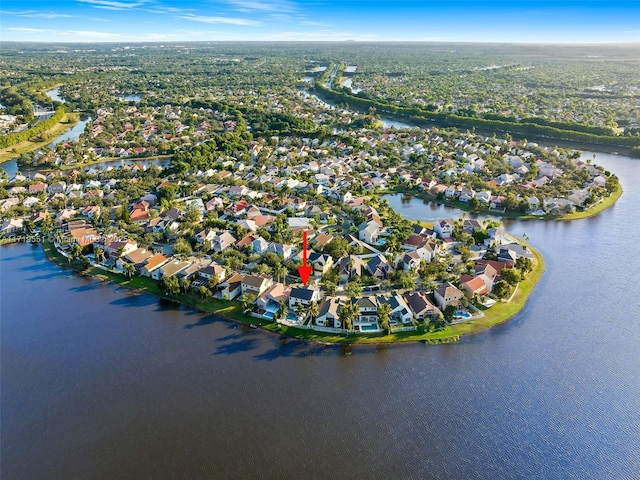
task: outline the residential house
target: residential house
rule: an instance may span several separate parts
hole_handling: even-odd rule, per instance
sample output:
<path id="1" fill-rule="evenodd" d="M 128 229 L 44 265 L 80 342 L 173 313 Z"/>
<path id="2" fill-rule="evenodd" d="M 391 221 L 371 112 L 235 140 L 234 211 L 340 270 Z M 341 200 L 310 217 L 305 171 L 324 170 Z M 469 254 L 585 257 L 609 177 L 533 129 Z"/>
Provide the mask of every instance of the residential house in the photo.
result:
<path id="1" fill-rule="evenodd" d="M 176 275 L 180 272 L 187 268 L 191 265 L 191 261 L 184 261 L 174 258 L 164 264 L 155 270 L 151 273 L 151 277 L 156 280 L 161 280 L 162 278 L 169 277 Z"/>
<path id="2" fill-rule="evenodd" d="M 353 323 L 355 329 L 362 331 L 366 330 L 369 331 L 379 330 L 377 310 L 379 305 L 375 296 L 365 296 L 357 299 L 351 299 L 351 302 L 355 304 L 359 309 L 358 315 Z"/>
<path id="3" fill-rule="evenodd" d="M 270 278 L 260 276 L 252 275 L 245 275 L 241 283 L 241 294 L 252 294 L 258 297 L 273 284 L 273 280 Z"/>
<path id="4" fill-rule="evenodd" d="M 342 281 L 342 282 L 346 282 L 350 279 L 355 278 L 360 278 L 362 274 L 362 270 L 364 266 L 363 261 L 359 257 L 354 255 L 350 255 L 342 258 L 339 263 L 339 268 L 338 272 Z"/>
<path id="5" fill-rule="evenodd" d="M 414 317 L 419 320 L 428 319 L 432 321 L 437 321 L 441 315 L 441 311 L 429 300 L 428 295 L 424 292 L 414 292 L 405 297 Z"/>
<path id="6" fill-rule="evenodd" d="M 504 241 L 505 236 L 505 232 L 503 227 L 492 227 L 487 230 L 488 238 L 484 242 L 485 246 L 497 245 L 501 245 Z"/>
<path id="7" fill-rule="evenodd" d="M 284 244 L 273 242 L 267 246 L 267 252 L 275 253 L 277 255 L 286 260 L 290 259 L 293 254 L 293 246 L 291 245 Z"/>
<path id="8" fill-rule="evenodd" d="M 0 225 L 0 235 L 7 236 L 23 230 L 24 219 L 10 219 L 3 221 Z"/>
<path id="9" fill-rule="evenodd" d="M 105 257 L 114 259 L 114 260 L 130 253 L 139 248 L 136 242 L 129 240 L 124 241 L 105 241 L 102 246 L 105 253 Z"/>
<path id="10" fill-rule="evenodd" d="M 452 219 L 442 219 L 434 222 L 434 230 L 441 238 L 445 239 L 451 237 L 454 231 L 455 227 L 455 221 Z"/>
<path id="11" fill-rule="evenodd" d="M 219 233 L 215 236 L 211 242 L 211 248 L 217 253 L 223 252 L 225 250 L 236 243 L 236 239 L 227 231 Z"/>
<path id="12" fill-rule="evenodd" d="M 330 271 L 333 266 L 333 259 L 329 254 L 311 253 L 308 259 L 313 268 L 314 273 L 318 275 L 323 275 Z"/>
<path id="13" fill-rule="evenodd" d="M 446 282 L 441 284 L 434 293 L 434 297 L 437 304 L 441 311 L 444 311 L 450 305 L 454 306 L 458 305 L 460 300 L 465 294 L 452 284 L 450 282 Z"/>
<path id="14" fill-rule="evenodd" d="M 377 242 L 380 231 L 380 225 L 374 221 L 369 221 L 371 222 L 361 224 L 359 227 L 359 240 L 363 241 L 369 244 L 374 244 Z"/>
<path id="15" fill-rule="evenodd" d="M 40 199 L 36 197 L 30 196 L 24 199 L 22 203 L 25 207 L 30 208 L 40 202 Z"/>
<path id="16" fill-rule="evenodd" d="M 143 248 L 139 248 L 132 251 L 117 259 L 116 262 L 116 268 L 121 271 L 125 270 L 124 269 L 124 264 L 127 263 L 134 265 L 137 271 L 143 266 L 144 262 L 153 256 L 153 252 L 147 250 Z"/>
<path id="17" fill-rule="evenodd" d="M 92 244 L 97 241 L 100 236 L 98 232 L 89 225 L 83 223 L 73 227 L 69 226 L 69 233 L 75 242 L 82 247 L 85 247 Z"/>
<path id="18" fill-rule="evenodd" d="M 405 324 L 412 323 L 413 315 L 404 298 L 399 293 L 392 293 L 388 295 L 381 295 L 377 297 L 378 305 L 387 304 L 391 307 L 390 318 L 390 324 Z"/>
<path id="19" fill-rule="evenodd" d="M 194 237 L 197 243 L 202 244 L 206 244 L 208 248 L 211 248 L 213 240 L 216 238 L 217 232 L 213 230 L 209 229 L 201 229 L 195 233 Z"/>
<path id="20" fill-rule="evenodd" d="M 265 311 L 273 311 L 278 309 L 281 304 L 287 304 L 291 291 L 291 288 L 284 285 L 284 284 L 278 282 L 275 283 L 260 295 L 257 299 L 256 303 L 259 308 Z"/>
<path id="21" fill-rule="evenodd" d="M 316 248 L 320 249 L 322 248 L 333 240 L 333 236 L 329 234 L 323 232 L 316 236 L 313 240 L 313 244 L 314 244 Z"/>
<path id="22" fill-rule="evenodd" d="M 206 203 L 206 209 L 207 211 L 220 210 L 224 208 L 224 204 L 221 198 L 217 197 L 215 197 L 211 199 Z"/>
<path id="23" fill-rule="evenodd" d="M 249 245 L 251 248 L 251 252 L 257 254 L 261 255 L 266 254 L 270 245 L 269 242 L 260 236 L 249 243 Z"/>
<path id="24" fill-rule="evenodd" d="M 379 279 L 384 279 L 388 278 L 393 271 L 392 267 L 387 260 L 382 254 L 378 254 L 377 256 L 372 258 L 366 265 L 367 271 L 373 276 Z"/>
<path id="25" fill-rule="evenodd" d="M 141 276 L 151 277 L 154 271 L 155 271 L 170 260 L 170 258 L 159 253 L 150 257 L 145 261 L 144 265 L 141 266 L 139 270 Z"/>
<path id="26" fill-rule="evenodd" d="M 289 308 L 294 309 L 298 308 L 297 305 L 301 305 L 303 308 L 309 306 L 312 302 L 316 302 L 320 299 L 320 295 L 318 290 L 307 287 L 302 288 L 298 287 L 294 287 L 291 291 L 289 298 Z"/>
<path id="27" fill-rule="evenodd" d="M 480 277 L 474 277 L 467 281 L 463 282 L 461 286 L 464 291 L 467 298 L 470 299 L 475 295 L 481 296 L 489 293 L 486 282 Z"/>
<path id="28" fill-rule="evenodd" d="M 223 282 L 218 285 L 218 290 L 214 296 L 221 299 L 232 300 L 239 296 L 242 292 L 242 281 L 244 277 L 241 273 L 235 273 Z"/>
<path id="29" fill-rule="evenodd" d="M 226 279 L 226 269 L 214 261 L 203 267 L 198 271 L 198 276 L 208 281 L 210 279 L 217 276 L 219 283 Z"/>
<path id="30" fill-rule="evenodd" d="M 340 299 L 335 297 L 327 297 L 320 303 L 318 311 L 319 312 L 314 322 L 317 326 L 323 326 L 335 328 L 341 328 L 342 326 L 339 317 L 339 313 L 342 306 L 342 303 Z"/>
<path id="31" fill-rule="evenodd" d="M 419 267 L 422 259 L 417 251 L 413 251 L 403 254 L 405 255 L 400 256 L 398 262 L 398 266 L 402 261 L 403 269 L 406 271 L 413 270 L 417 270 Z"/>

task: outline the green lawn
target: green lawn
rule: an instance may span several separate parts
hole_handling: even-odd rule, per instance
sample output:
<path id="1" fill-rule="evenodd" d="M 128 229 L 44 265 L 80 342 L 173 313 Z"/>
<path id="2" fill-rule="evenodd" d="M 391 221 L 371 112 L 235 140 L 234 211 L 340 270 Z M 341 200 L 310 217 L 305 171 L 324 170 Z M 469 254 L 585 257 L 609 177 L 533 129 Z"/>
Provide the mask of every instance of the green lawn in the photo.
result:
<path id="1" fill-rule="evenodd" d="M 55 138 L 61 135 L 74 126 L 79 121 L 79 115 L 76 113 L 66 113 L 62 118 L 60 122 L 48 130 L 39 135 L 46 139 L 46 140 L 39 142 L 24 141 L 10 147 L 0 150 L 0 162 L 4 162 L 20 156 L 21 154 L 30 152 L 46 146 Z"/>

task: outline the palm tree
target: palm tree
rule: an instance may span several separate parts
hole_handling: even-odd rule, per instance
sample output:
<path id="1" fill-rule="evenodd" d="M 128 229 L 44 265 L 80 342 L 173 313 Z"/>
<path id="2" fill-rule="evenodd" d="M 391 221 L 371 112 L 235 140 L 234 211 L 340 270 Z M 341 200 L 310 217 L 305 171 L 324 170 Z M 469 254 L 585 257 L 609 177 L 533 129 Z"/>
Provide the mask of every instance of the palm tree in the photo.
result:
<path id="1" fill-rule="evenodd" d="M 345 289 L 349 298 L 354 298 L 359 297 L 362 293 L 362 286 L 359 280 L 352 280 L 347 283 Z"/>
<path id="2" fill-rule="evenodd" d="M 340 321 L 343 326 L 349 331 L 353 331 L 353 322 L 360 312 L 359 307 L 354 303 L 348 302 L 347 304 L 343 305 L 340 311 L 339 316 Z"/>
<path id="3" fill-rule="evenodd" d="M 380 327 L 390 334 L 390 318 L 391 308 L 388 303 L 380 303 L 377 309 L 378 319 Z"/>
<path id="4" fill-rule="evenodd" d="M 133 275 L 135 272 L 135 268 L 134 264 L 126 262 L 124 262 L 123 265 L 123 269 L 128 278 L 131 279 Z"/>
<path id="5" fill-rule="evenodd" d="M 96 247 L 94 254 L 95 261 L 98 263 L 102 263 L 105 259 L 105 254 L 104 250 L 100 247 Z"/>
<path id="6" fill-rule="evenodd" d="M 318 316 L 319 312 L 319 307 L 317 302 L 316 301 L 312 301 L 309 306 L 308 311 L 308 315 L 311 319 L 313 321 Z"/>
<path id="7" fill-rule="evenodd" d="M 257 298 L 256 295 L 249 293 L 245 293 L 242 298 L 243 309 L 245 312 L 253 307 Z"/>
<path id="8" fill-rule="evenodd" d="M 211 291 L 215 291 L 217 286 L 220 282 L 220 279 L 217 274 L 214 274 L 213 276 L 208 279 L 208 287 Z"/>
<path id="9" fill-rule="evenodd" d="M 72 247 L 71 253 L 69 258 L 72 260 L 77 259 L 82 253 L 82 248 L 78 243 L 74 243 Z"/>
<path id="10" fill-rule="evenodd" d="M 282 282 L 286 279 L 286 276 L 288 272 L 288 269 L 283 265 L 277 265 L 274 270 L 274 275 L 275 273 L 276 278 Z"/>
<path id="11" fill-rule="evenodd" d="M 275 315 L 276 319 L 283 319 L 287 317 L 288 311 L 288 307 L 286 303 L 284 302 L 280 302 L 280 305 L 278 310 Z"/>

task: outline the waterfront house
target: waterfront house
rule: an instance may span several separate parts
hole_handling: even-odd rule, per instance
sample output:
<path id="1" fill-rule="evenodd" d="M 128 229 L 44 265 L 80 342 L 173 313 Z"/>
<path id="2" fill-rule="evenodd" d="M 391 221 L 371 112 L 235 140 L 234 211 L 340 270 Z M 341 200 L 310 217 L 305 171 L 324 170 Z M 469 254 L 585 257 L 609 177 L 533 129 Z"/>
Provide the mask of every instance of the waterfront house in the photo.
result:
<path id="1" fill-rule="evenodd" d="M 381 295 L 377 297 L 378 305 L 387 304 L 391 307 L 390 318 L 390 323 L 395 324 L 405 324 L 412 323 L 413 319 L 413 315 L 404 298 L 399 293 L 391 293 L 387 295 Z"/>
<path id="2" fill-rule="evenodd" d="M 441 284 L 434 293 L 434 297 L 437 304 L 440 310 L 444 311 L 450 305 L 454 306 L 458 305 L 460 300 L 465 294 L 452 284 L 450 282 L 446 282 Z"/>
<path id="3" fill-rule="evenodd" d="M 464 291 L 467 298 L 472 299 L 474 295 L 482 296 L 489 293 L 486 282 L 480 277 L 476 276 L 462 283 L 461 286 Z"/>
<path id="4" fill-rule="evenodd" d="M 17 233 L 23 230 L 24 219 L 9 219 L 4 221 L 0 225 L 0 235 L 5 236 Z"/>
<path id="5" fill-rule="evenodd" d="M 140 275 L 148 277 L 151 277 L 154 271 L 155 271 L 170 260 L 170 258 L 158 253 L 147 259 L 144 264 L 140 269 Z"/>
<path id="6" fill-rule="evenodd" d="M 243 275 L 239 273 L 235 273 L 232 275 L 218 286 L 218 290 L 214 296 L 221 299 L 232 300 L 239 296 L 242 291 L 242 285 Z"/>
<path id="7" fill-rule="evenodd" d="M 173 258 L 151 273 L 151 277 L 156 280 L 160 280 L 166 277 L 170 277 L 176 275 L 187 268 L 191 265 L 191 261 L 183 261 L 176 258 Z"/>
<path id="8" fill-rule="evenodd" d="M 292 288 L 289 298 L 289 307 L 294 310 L 298 305 L 302 305 L 302 307 L 308 307 L 313 301 L 317 302 L 320 297 L 319 291 L 308 287 L 300 288 L 301 287 Z"/>
<path id="9" fill-rule="evenodd" d="M 224 267 L 214 261 L 201 268 L 198 272 L 198 276 L 208 281 L 210 278 L 217 277 L 219 282 L 223 281 L 226 277 L 226 271 Z"/>
<path id="10" fill-rule="evenodd" d="M 405 297 L 414 317 L 419 320 L 430 319 L 428 320 L 434 321 L 438 320 L 441 313 L 439 309 L 431 302 L 428 296 L 425 292 L 414 292 Z"/>
<path id="11" fill-rule="evenodd" d="M 314 321 L 315 324 L 319 326 L 323 326 L 335 328 L 341 328 L 341 323 L 339 319 L 339 313 L 342 306 L 342 303 L 340 299 L 335 297 L 327 297 L 320 303 L 318 311 L 318 315 Z"/>
<path id="12" fill-rule="evenodd" d="M 379 327 L 377 322 L 378 318 L 377 314 L 378 304 L 376 297 L 372 296 L 367 296 L 356 299 L 352 297 L 351 302 L 359 308 L 358 315 L 354 321 L 353 324 L 356 329 L 361 331 L 366 330 L 370 331 L 377 330 Z"/>
<path id="13" fill-rule="evenodd" d="M 121 271 L 125 270 L 124 269 L 124 264 L 126 263 L 134 265 L 136 271 L 139 271 L 140 267 L 143 266 L 144 262 L 152 256 L 153 256 L 153 253 L 143 248 L 139 248 L 122 256 L 116 260 L 116 268 Z"/>
<path id="14" fill-rule="evenodd" d="M 99 233 L 90 225 L 86 224 L 82 221 L 68 222 L 67 227 L 70 235 L 73 239 L 73 241 L 82 247 L 85 247 L 92 244 L 97 241 L 100 237 Z M 106 257 L 109 258 L 109 252 L 105 250 Z"/>
<path id="15" fill-rule="evenodd" d="M 284 285 L 284 284 L 278 282 L 275 283 L 261 294 L 256 301 L 257 306 L 262 310 L 275 313 L 281 304 L 287 303 L 291 292 L 291 288 Z"/>
<path id="16" fill-rule="evenodd" d="M 139 248 L 136 242 L 126 239 L 128 240 L 122 241 L 105 241 L 102 247 L 104 251 L 107 258 L 111 258 L 115 260 Z"/>
<path id="17" fill-rule="evenodd" d="M 257 297 L 259 296 L 270 287 L 272 286 L 273 280 L 269 278 L 260 276 L 252 275 L 245 275 L 241 283 L 241 292 L 243 295 L 247 293 L 253 294 Z"/>

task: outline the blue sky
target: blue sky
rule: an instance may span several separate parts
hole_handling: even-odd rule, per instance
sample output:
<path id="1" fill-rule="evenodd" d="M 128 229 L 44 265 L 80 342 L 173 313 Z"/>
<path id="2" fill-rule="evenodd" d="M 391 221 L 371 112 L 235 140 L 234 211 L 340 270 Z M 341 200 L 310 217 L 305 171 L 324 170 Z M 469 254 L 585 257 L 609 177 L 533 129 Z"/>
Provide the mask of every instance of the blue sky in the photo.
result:
<path id="1" fill-rule="evenodd" d="M 615 1 L 567 0 L 548 1 L 510 0 L 477 1 L 469 0 L 359 0 L 353 1 L 315 0 L 305 1 L 283 0 L 85 0 L 2 0 L 0 14 L 0 39 L 7 41 L 72 42 L 189 41 L 223 40 L 280 41 L 417 41 L 585 43 L 640 42 L 640 0 Z"/>

